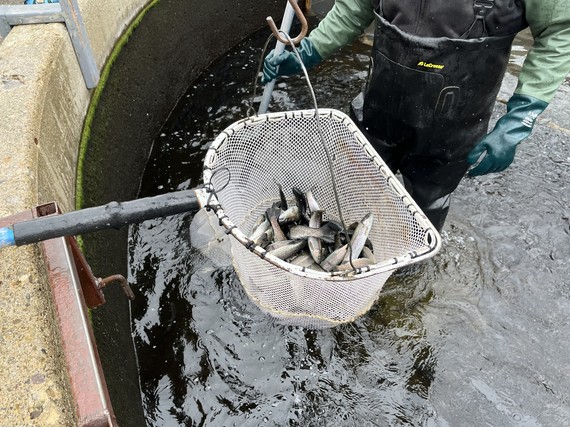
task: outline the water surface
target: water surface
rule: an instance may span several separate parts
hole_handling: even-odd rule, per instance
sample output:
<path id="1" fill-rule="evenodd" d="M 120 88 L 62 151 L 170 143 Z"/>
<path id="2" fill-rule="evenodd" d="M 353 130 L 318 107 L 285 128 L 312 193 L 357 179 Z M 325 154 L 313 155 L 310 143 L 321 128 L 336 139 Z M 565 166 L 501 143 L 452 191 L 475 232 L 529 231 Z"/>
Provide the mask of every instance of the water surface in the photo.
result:
<path id="1" fill-rule="evenodd" d="M 248 300 L 223 249 L 227 236 L 200 250 L 190 244 L 190 226 L 198 239 L 209 230 L 202 212 L 149 221 L 131 228 L 130 279 L 137 297 L 132 306 L 133 329 L 139 361 L 144 406 L 149 426 L 486 426 L 570 426 L 569 367 L 570 339 L 570 226 L 570 170 L 570 121 L 554 109 L 570 96 L 569 86 L 564 86 L 531 137 L 520 148 L 514 165 L 504 173 L 464 181 L 455 194 L 449 219 L 443 231 L 444 245 L 437 257 L 391 277 L 373 309 L 355 323 L 320 331 L 277 325 Z M 157 137 L 142 184 L 140 197 L 191 188 L 200 184 L 202 160 L 209 143 L 228 125 L 246 115 L 265 32 L 245 41 L 215 64 L 193 84 Z M 310 73 L 320 106 L 348 112 L 348 102 L 358 93 L 366 76 L 369 47 L 358 41 Z M 272 111 L 311 108 L 308 88 L 299 76 L 278 81 Z M 513 53 L 509 73 L 516 74 L 526 53 L 528 37 L 520 39 Z M 517 79 L 509 74 L 501 91 L 495 118 L 501 113 Z"/>

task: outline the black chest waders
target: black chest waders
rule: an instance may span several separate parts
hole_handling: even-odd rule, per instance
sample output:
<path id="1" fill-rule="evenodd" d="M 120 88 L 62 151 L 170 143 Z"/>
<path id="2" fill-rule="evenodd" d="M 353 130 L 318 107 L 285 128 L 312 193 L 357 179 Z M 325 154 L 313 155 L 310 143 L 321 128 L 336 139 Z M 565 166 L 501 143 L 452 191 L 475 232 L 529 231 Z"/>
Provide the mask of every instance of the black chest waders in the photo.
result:
<path id="1" fill-rule="evenodd" d="M 472 21 L 466 23 L 465 37 L 479 24 L 483 30 L 483 37 L 473 38 L 421 37 L 403 31 L 386 20 L 382 15 L 382 4 L 376 7 L 376 25 L 371 67 L 365 89 L 352 103 L 351 114 L 374 147 L 394 172 L 400 171 L 407 189 L 437 229 L 441 231 L 449 208 L 449 198 L 469 168 L 466 158 L 471 149 L 486 133 L 489 121 L 508 61 L 512 42 L 517 33 L 501 36 L 487 36 L 484 18 L 493 8 L 495 2 L 467 2 L 473 9 Z M 454 19 L 448 15 L 441 19 Z M 430 3 L 426 0 L 418 3 Z"/>

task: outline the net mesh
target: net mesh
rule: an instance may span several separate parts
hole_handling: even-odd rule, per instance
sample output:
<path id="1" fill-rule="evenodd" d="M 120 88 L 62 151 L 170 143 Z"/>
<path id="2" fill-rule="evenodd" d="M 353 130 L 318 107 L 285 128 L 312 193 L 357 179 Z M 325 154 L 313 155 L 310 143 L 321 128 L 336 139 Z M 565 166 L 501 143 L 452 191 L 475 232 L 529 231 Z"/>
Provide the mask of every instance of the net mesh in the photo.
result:
<path id="1" fill-rule="evenodd" d="M 235 237 L 231 242 L 234 265 L 246 293 L 257 306 L 283 323 L 312 328 L 325 328 L 352 321 L 369 310 L 378 297 L 384 283 L 395 269 L 434 255 L 440 247 L 440 236 L 350 118 L 340 111 L 320 108 L 317 121 L 315 110 L 295 111 L 265 114 L 240 120 L 223 131 L 212 144 L 205 158 L 203 204 L 213 207 L 222 225 Z M 336 188 L 345 225 L 360 220 L 369 212 L 375 216 L 369 236 L 377 263 L 356 271 L 327 273 L 295 266 L 267 254 L 262 247 L 253 245 L 248 238 L 258 217 L 279 199 L 278 183 L 292 205 L 296 202 L 290 189 L 295 187 L 303 191 L 311 190 L 324 212 L 323 220 L 339 220 L 340 216 L 334 193 Z M 330 154 L 334 176 L 334 185 L 321 134 Z"/>

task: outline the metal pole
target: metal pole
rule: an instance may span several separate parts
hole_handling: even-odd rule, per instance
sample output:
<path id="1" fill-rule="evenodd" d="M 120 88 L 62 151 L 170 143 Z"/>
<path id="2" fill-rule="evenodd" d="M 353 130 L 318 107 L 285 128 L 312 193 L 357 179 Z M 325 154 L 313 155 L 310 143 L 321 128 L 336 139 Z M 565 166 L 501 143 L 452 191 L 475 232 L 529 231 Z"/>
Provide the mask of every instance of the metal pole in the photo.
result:
<path id="1" fill-rule="evenodd" d="M 0 5 L 0 36 L 6 37 L 12 26 L 30 24 L 38 24 L 60 22 L 65 22 L 65 18 L 60 4 L 55 3 L 51 4 L 28 5 Z"/>
<path id="2" fill-rule="evenodd" d="M 106 205 L 88 208 L 58 215 L 49 215 L 27 221 L 17 222 L 10 227 L 0 228 L 0 248 L 4 246 L 19 246 L 38 242 L 58 237 L 79 235 L 112 228 L 117 229 L 130 224 L 139 223 L 149 219 L 164 217 L 187 212 L 195 212 L 199 210 L 200 206 L 194 190 L 186 190 L 124 202 L 111 202 Z"/>
<path id="3" fill-rule="evenodd" d="M 71 39 L 87 88 L 91 89 L 96 87 L 98 83 L 100 75 L 94 56 L 79 7 L 76 0 L 60 0 L 61 9 L 65 17 L 65 23 L 69 32 Z"/>
<path id="4" fill-rule="evenodd" d="M 267 112 L 269 104 L 270 103 L 273 90 L 275 84 L 275 80 L 273 80 L 266 84 L 264 90 L 260 106 L 258 112 L 259 114 L 263 114 Z M 293 8 L 288 1 L 287 3 L 281 25 L 280 30 L 288 34 L 290 30 L 295 13 Z M 280 54 L 284 51 L 285 45 L 279 41 L 277 41 L 274 51 L 276 55 Z"/>
<path id="5" fill-rule="evenodd" d="M 57 22 L 64 22 L 68 31 L 81 70 L 86 84 L 87 88 L 91 89 L 97 86 L 100 76 L 99 72 L 84 23 L 83 19 L 78 6 L 77 0 L 59 0 L 59 3 L 52 3 L 17 5 L 0 5 L 0 37 L 5 38 L 12 27 L 16 25 L 35 24 L 41 24 Z"/>

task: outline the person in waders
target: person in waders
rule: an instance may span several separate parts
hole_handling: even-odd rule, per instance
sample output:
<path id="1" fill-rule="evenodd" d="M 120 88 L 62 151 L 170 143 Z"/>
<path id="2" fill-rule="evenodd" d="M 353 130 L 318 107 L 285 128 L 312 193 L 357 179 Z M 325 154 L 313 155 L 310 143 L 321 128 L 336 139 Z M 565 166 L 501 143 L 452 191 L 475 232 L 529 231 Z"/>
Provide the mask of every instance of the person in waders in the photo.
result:
<path id="1" fill-rule="evenodd" d="M 570 70 L 570 0 L 337 0 L 332 9 L 314 31 L 299 44 L 298 51 L 305 66 L 310 69 L 341 47 L 353 41 L 375 20 L 375 29 L 369 76 L 364 89 L 351 103 L 351 116 L 384 160 L 394 172 L 400 171 L 406 188 L 423 211 L 438 230 L 442 230 L 449 208 L 450 196 L 467 172 L 471 175 L 480 175 L 505 170 L 513 161 L 517 145 L 531 133 L 535 120 L 544 110 Z M 487 136 L 489 121 L 508 61 L 512 43 L 517 33 L 528 27 L 535 40 L 521 71 L 517 87 L 507 105 L 507 112 Z M 277 56 L 273 51 L 265 57 L 262 82 L 267 82 L 279 76 L 301 73 L 301 68 L 296 55 L 289 50 Z"/>

